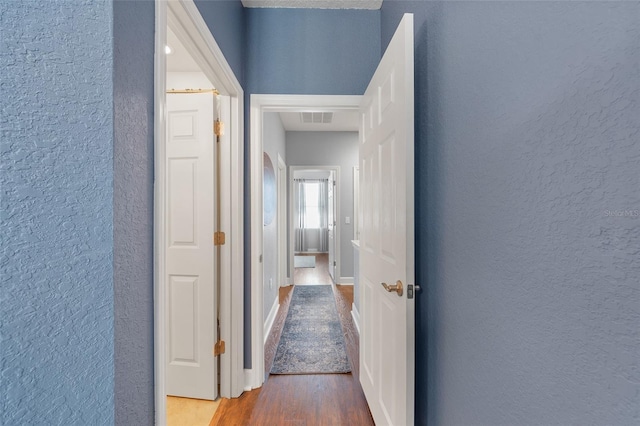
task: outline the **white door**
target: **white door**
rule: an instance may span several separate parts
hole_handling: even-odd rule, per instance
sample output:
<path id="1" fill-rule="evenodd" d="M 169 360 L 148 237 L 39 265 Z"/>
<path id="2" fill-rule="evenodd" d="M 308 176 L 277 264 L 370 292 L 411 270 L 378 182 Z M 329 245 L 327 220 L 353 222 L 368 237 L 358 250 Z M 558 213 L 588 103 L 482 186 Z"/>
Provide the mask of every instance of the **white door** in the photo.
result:
<path id="1" fill-rule="evenodd" d="M 360 380 L 375 422 L 379 425 L 411 425 L 414 421 L 414 211 L 413 203 L 414 137 L 414 102 L 413 15 L 405 14 L 376 71 L 364 95 L 361 113 L 360 152 L 359 158 L 362 223 L 360 238 L 360 296 L 361 308 L 360 361 Z M 402 294 L 387 291 L 381 283 L 392 286 L 399 281 L 403 284 Z"/>
<path id="2" fill-rule="evenodd" d="M 336 274 L 336 260 L 335 255 L 336 251 L 335 246 L 335 237 L 336 215 L 335 209 L 336 205 L 335 200 L 335 171 L 331 171 L 328 181 L 328 203 L 327 207 L 328 215 L 327 222 L 328 228 L 329 272 L 333 281 L 337 283 Z"/>
<path id="3" fill-rule="evenodd" d="M 216 311 L 214 279 L 214 246 L 213 242 L 215 213 L 214 204 L 214 140 L 213 136 L 214 106 L 214 94 L 167 94 L 167 151 L 166 163 L 168 192 L 166 206 L 167 228 L 166 267 L 167 299 L 166 384 L 167 394 L 171 395 L 212 400 L 217 397 L 217 364 L 212 352 L 216 338 Z"/>

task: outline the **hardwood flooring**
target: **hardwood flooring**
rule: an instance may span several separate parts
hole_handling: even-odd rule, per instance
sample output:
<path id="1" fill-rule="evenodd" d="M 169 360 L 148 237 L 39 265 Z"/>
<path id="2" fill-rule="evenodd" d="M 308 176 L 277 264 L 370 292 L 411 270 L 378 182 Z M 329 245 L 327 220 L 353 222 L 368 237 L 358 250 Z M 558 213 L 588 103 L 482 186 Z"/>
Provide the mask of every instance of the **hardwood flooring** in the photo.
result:
<path id="1" fill-rule="evenodd" d="M 332 284 L 333 281 L 329 273 L 328 264 L 328 253 L 316 253 L 312 254 L 298 254 L 301 256 L 316 256 L 316 266 L 313 268 L 294 268 L 294 284 L 299 285 L 306 285 L 310 284 L 314 285 L 321 284 Z"/>
<path id="2" fill-rule="evenodd" d="M 166 404 L 166 422 L 167 426 L 207 426 L 214 415 L 221 400 L 212 401 L 171 396 L 167 396 Z"/>
<path id="3" fill-rule="evenodd" d="M 358 335 L 350 314 L 353 298 L 353 286 L 332 285 L 343 329 L 348 356 L 352 365 L 352 374 L 293 375 L 267 375 L 266 381 L 262 388 L 246 392 L 238 399 L 223 399 L 215 415 L 211 421 L 209 426 L 226 425 L 303 425 L 310 426 L 359 425 L 366 426 L 374 424 L 358 379 L 359 358 Z M 270 335 L 265 346 L 265 372 L 270 370 L 290 302 L 293 286 L 280 288 L 280 307 Z"/>

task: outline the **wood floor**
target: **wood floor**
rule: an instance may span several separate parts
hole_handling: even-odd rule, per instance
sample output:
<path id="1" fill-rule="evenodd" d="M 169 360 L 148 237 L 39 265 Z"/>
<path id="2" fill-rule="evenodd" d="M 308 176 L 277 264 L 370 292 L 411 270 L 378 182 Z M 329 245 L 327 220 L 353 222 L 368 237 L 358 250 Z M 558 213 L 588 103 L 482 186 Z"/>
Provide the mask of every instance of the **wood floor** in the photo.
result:
<path id="1" fill-rule="evenodd" d="M 262 388 L 245 393 L 239 398 L 222 400 L 209 426 L 224 425 L 304 425 L 308 426 L 321 425 L 374 425 L 371 415 L 358 379 L 359 360 L 358 335 L 350 314 L 353 297 L 353 286 L 332 285 L 345 338 L 347 353 L 354 373 L 346 374 L 295 375 L 267 375 L 266 381 Z M 293 286 L 280 288 L 280 308 L 265 347 L 265 371 L 269 371 L 273 362 L 292 294 Z M 304 270 L 304 283 L 310 284 L 306 279 L 325 279 L 328 275 L 328 268 L 325 277 L 319 263 L 328 263 L 316 257 L 316 268 L 298 268 L 302 269 L 320 269 L 314 272 Z"/>
<path id="2" fill-rule="evenodd" d="M 329 273 L 328 264 L 328 253 L 318 253 L 316 254 L 298 254 L 301 256 L 316 256 L 316 266 L 313 268 L 294 268 L 294 284 L 299 285 L 305 285 L 330 284 L 334 283 Z"/>
<path id="3" fill-rule="evenodd" d="M 177 397 L 171 396 L 167 396 L 166 404 L 166 422 L 167 426 L 207 426 L 214 415 L 220 402 L 220 399 L 214 401 Z"/>

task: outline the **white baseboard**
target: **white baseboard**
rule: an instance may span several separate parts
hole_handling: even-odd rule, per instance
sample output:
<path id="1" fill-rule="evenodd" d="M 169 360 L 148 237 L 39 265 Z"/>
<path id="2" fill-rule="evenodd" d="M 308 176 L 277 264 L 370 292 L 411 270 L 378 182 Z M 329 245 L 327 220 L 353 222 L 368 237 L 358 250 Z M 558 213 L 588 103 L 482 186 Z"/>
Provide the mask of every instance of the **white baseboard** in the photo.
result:
<path id="1" fill-rule="evenodd" d="M 339 280 L 339 284 L 344 285 L 353 285 L 354 283 L 354 277 L 340 277 Z"/>
<path id="2" fill-rule="evenodd" d="M 356 307 L 355 304 L 352 304 L 352 308 L 351 313 L 353 320 L 355 326 L 358 332 L 359 334 L 360 332 L 360 327 L 359 323 L 360 319 L 359 312 Z"/>
<path id="3" fill-rule="evenodd" d="M 268 337 L 274 322 L 277 313 L 279 308 L 279 297 L 276 293 L 276 297 L 274 303 L 264 324 L 264 343 L 266 343 Z"/>
<path id="4" fill-rule="evenodd" d="M 252 389 L 252 381 L 253 373 L 251 369 L 244 369 L 244 385 L 243 390 L 246 391 L 251 391 Z"/>

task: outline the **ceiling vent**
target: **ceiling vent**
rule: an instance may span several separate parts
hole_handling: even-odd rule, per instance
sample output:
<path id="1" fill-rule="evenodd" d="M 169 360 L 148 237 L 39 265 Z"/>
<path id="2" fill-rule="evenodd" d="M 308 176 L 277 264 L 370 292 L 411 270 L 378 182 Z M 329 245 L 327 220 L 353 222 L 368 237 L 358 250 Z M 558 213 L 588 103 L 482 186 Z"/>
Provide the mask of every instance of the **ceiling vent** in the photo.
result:
<path id="1" fill-rule="evenodd" d="M 332 112 L 301 112 L 300 115 L 301 123 L 306 124 L 328 124 L 332 122 L 333 114 Z"/>

